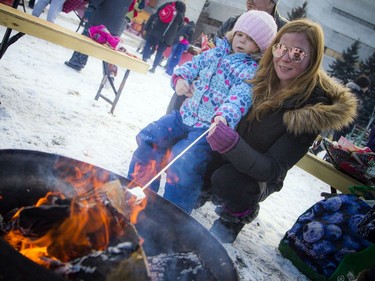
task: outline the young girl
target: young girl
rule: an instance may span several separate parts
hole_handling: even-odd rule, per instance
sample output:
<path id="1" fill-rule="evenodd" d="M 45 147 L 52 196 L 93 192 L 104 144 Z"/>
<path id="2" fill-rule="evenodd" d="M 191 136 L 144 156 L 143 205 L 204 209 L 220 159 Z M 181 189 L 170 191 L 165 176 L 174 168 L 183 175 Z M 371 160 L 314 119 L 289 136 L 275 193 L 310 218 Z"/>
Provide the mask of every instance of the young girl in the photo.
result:
<path id="1" fill-rule="evenodd" d="M 244 81 L 254 77 L 258 65 L 257 60 L 270 44 L 276 34 L 277 27 L 273 19 L 268 13 L 261 11 L 249 11 L 240 17 L 226 39 L 219 40 L 215 48 L 194 57 L 192 61 L 184 64 L 176 70 L 172 78 L 172 83 L 178 95 L 184 95 L 188 97 L 183 103 L 179 112 L 175 111 L 150 124 L 137 135 L 138 149 L 134 152 L 127 176 L 139 184 L 145 184 L 152 178 L 170 161 L 206 131 L 210 127 L 212 122 L 220 120 L 232 128 L 235 128 L 240 119 L 246 114 L 251 105 L 252 86 Z M 164 197 L 179 206 L 187 212 L 191 212 L 199 195 L 203 182 L 203 178 L 208 161 L 211 160 L 213 152 L 205 138 L 202 138 L 168 169 Z M 154 191 L 158 192 L 160 181 L 156 180 L 151 186 Z"/>

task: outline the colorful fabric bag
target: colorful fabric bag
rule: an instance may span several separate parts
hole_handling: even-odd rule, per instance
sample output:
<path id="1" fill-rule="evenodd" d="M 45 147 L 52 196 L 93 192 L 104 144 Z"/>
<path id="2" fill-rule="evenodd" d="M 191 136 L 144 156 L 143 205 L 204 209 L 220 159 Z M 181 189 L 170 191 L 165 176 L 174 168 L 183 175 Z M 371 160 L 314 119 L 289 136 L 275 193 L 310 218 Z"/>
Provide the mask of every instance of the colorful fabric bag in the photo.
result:
<path id="1" fill-rule="evenodd" d="M 339 280 L 344 281 L 354 280 L 360 272 L 375 265 L 375 245 L 358 233 L 358 227 L 370 210 L 370 206 L 354 194 L 339 194 L 320 201 L 315 204 L 303 213 L 297 220 L 291 229 L 287 232 L 280 242 L 279 249 L 282 255 L 289 260 L 303 273 L 312 280 L 327 281 Z"/>
<path id="2" fill-rule="evenodd" d="M 62 12 L 67 13 L 68 13 L 72 11 L 78 11 L 86 9 L 88 5 L 89 0 L 66 0 L 63 5 Z"/>
<path id="3" fill-rule="evenodd" d="M 351 149 L 336 143 L 332 142 L 327 139 L 323 139 L 322 141 L 325 148 L 327 152 L 328 158 L 327 160 L 332 163 L 335 168 L 351 176 L 366 185 L 375 186 L 375 153 L 367 148 L 359 149 L 361 148 Z"/>

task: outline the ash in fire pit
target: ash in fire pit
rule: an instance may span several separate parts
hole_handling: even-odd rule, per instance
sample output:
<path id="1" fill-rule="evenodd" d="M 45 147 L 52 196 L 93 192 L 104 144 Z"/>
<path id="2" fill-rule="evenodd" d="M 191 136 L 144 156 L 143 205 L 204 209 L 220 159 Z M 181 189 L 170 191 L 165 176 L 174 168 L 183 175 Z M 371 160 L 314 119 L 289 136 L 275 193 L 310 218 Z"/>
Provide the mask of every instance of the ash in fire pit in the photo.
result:
<path id="1" fill-rule="evenodd" d="M 192 280 L 213 281 L 217 280 L 211 271 L 204 266 L 197 255 L 193 252 L 188 253 L 180 253 L 160 254 L 156 256 L 150 257 L 147 258 L 149 263 L 151 274 L 151 280 L 178 280 L 185 281 Z"/>

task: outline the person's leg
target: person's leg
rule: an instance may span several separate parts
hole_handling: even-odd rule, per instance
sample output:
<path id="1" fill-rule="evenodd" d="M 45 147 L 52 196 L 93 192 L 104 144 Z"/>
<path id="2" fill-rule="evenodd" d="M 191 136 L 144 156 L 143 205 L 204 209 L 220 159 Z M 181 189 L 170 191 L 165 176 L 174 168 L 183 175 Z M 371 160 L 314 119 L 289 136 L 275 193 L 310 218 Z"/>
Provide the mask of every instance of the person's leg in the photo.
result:
<path id="1" fill-rule="evenodd" d="M 88 56 L 84 54 L 74 51 L 70 60 L 65 62 L 65 66 L 66 65 L 78 71 L 82 70 L 85 66 L 88 60 Z"/>
<path id="2" fill-rule="evenodd" d="M 47 6 L 49 4 L 50 0 L 39 0 L 35 3 L 32 13 L 33 16 L 39 17 L 43 11 Z"/>
<path id="3" fill-rule="evenodd" d="M 164 197 L 165 198 L 183 209 L 188 213 L 191 213 L 196 203 L 202 188 L 204 175 L 208 163 L 211 159 L 213 153 L 206 139 L 202 138 L 187 151 L 168 169 Z M 171 161 L 189 145 L 205 132 L 205 129 L 193 129 L 186 138 L 181 140 L 173 147 L 169 162 Z"/>
<path id="4" fill-rule="evenodd" d="M 163 54 L 167 46 L 164 42 L 159 42 L 157 46 L 157 50 L 153 64 L 153 65 L 150 71 L 153 72 L 155 72 L 155 70 L 160 63 L 163 57 Z"/>
<path id="5" fill-rule="evenodd" d="M 28 4 L 28 7 L 32 9 L 33 7 L 34 9 L 35 0 L 30 0 Z"/>
<path id="6" fill-rule="evenodd" d="M 222 205 L 226 207 L 230 211 L 238 213 L 244 212 L 250 208 L 254 202 L 258 202 L 257 198 L 258 199 L 260 195 L 260 187 L 258 181 L 239 171 L 232 165 L 229 163 L 217 169 L 213 174 L 211 178 L 212 185 L 214 193 L 221 201 Z"/>
<path id="7" fill-rule="evenodd" d="M 214 172 L 221 167 L 229 163 L 228 162 L 220 153 L 219 153 L 214 151 L 213 158 L 207 165 L 204 177 L 204 181 L 201 193 L 200 194 L 197 203 L 196 203 L 194 208 L 196 209 L 202 207 L 206 202 L 211 201 L 212 201 L 215 205 L 217 200 L 216 200 L 214 195 L 213 194 L 213 190 L 212 183 L 211 179 Z"/>
<path id="8" fill-rule="evenodd" d="M 166 73 L 170 75 L 173 75 L 174 69 L 178 64 L 180 61 L 185 48 L 184 47 L 182 44 L 178 44 L 176 45 L 175 45 L 168 60 L 167 68 Z"/>
<path id="9" fill-rule="evenodd" d="M 155 37 L 151 36 L 149 36 L 145 43 L 143 50 L 142 56 L 142 60 L 145 61 L 146 61 L 150 58 L 152 53 L 151 52 L 152 48 L 156 48 L 155 47 L 157 43 L 157 39 Z"/>
<path id="10" fill-rule="evenodd" d="M 177 44 L 172 45 L 170 48 L 170 52 L 167 58 L 166 57 L 167 61 L 164 67 L 166 69 L 168 69 L 168 66 L 170 62 L 170 60 L 172 57 L 173 52 L 176 45 Z M 165 52 L 167 52 L 168 47 L 167 47 Z"/>
<path id="11" fill-rule="evenodd" d="M 65 62 L 65 65 L 79 71 L 84 68 L 88 60 L 88 56 L 79 52 L 76 51 L 75 50 L 70 59 L 70 60 Z M 82 33 L 83 35 L 88 36 L 88 29 L 85 28 Z"/>
<path id="12" fill-rule="evenodd" d="M 142 38 L 136 50 L 136 52 L 142 53 L 143 52 L 143 48 L 145 44 L 146 41 L 143 39 Z"/>
<path id="13" fill-rule="evenodd" d="M 186 98 L 186 96 L 185 95 L 181 96 L 177 95 L 177 94 L 175 91 L 174 94 L 172 96 L 167 108 L 166 114 L 168 114 L 175 110 L 179 111 L 180 108 L 183 102 Z"/>
<path id="14" fill-rule="evenodd" d="M 58 15 L 62 10 L 65 0 L 51 0 L 49 10 L 47 16 L 47 20 L 51 22 L 54 22 L 56 19 Z"/>
<path id="15" fill-rule="evenodd" d="M 128 174 L 128 178 L 136 182 L 136 183 L 144 185 L 156 175 L 166 164 L 166 156 L 168 151 L 173 145 L 187 134 L 182 123 L 181 117 L 177 112 L 164 116 L 157 121 L 150 124 L 140 131 L 136 137 L 137 141 L 138 147 L 133 154 L 131 162 L 129 166 Z M 160 181 L 160 179 L 154 181 L 150 187 L 153 191 L 158 192 Z"/>
<path id="16" fill-rule="evenodd" d="M 262 183 L 242 173 L 236 169 L 230 164 L 226 164 L 215 171 L 211 178 L 214 195 L 220 205 L 215 209 L 220 218 L 216 220 L 210 230 L 218 239 L 225 243 L 233 243 L 241 230 L 245 224 L 252 222 L 257 217 L 259 210 L 259 202 L 264 200 L 269 195 L 274 192 L 268 188 L 266 183 Z"/>

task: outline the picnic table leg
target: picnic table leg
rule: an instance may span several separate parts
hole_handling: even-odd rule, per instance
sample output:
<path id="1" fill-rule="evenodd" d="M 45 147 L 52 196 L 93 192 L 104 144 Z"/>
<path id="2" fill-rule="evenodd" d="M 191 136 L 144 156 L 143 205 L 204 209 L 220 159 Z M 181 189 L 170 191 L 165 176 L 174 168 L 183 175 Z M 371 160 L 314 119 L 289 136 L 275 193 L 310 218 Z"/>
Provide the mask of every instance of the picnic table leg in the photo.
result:
<path id="1" fill-rule="evenodd" d="M 118 102 L 125 85 L 127 79 L 130 73 L 130 70 L 126 70 L 126 71 L 118 89 L 116 89 L 116 88 L 113 81 L 110 77 L 110 73 L 108 70 L 108 65 L 107 63 L 103 61 L 103 65 L 104 73 L 102 80 L 94 100 L 98 100 L 100 96 L 102 98 L 107 102 L 112 105 L 110 112 L 113 114 L 113 113 Z M 115 96 L 114 100 L 112 100 L 105 96 L 101 94 L 101 92 L 104 86 L 107 81 L 109 81 L 111 87 L 113 92 L 114 92 Z"/>
<path id="2" fill-rule="evenodd" d="M 19 39 L 13 41 L 11 44 L 10 43 L 10 38 L 9 40 L 12 30 L 11 28 L 7 28 L 0 46 L 0 59 L 1 59 L 7 49 L 9 45 L 11 45 L 13 43 Z M 16 9 L 17 9 L 18 6 L 20 2 L 20 0 L 14 0 L 12 7 Z M 20 36 L 19 36 L 20 38 L 23 34 Z"/>
<path id="3" fill-rule="evenodd" d="M 126 70 L 126 71 L 119 87 L 119 88 L 115 94 L 115 98 L 112 105 L 111 111 L 112 115 L 119 99 L 126 82 L 127 79 L 130 73 L 130 70 Z"/>

